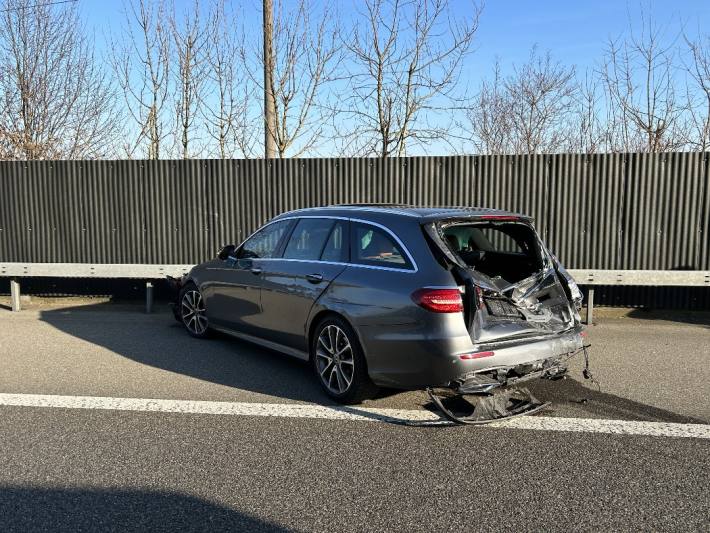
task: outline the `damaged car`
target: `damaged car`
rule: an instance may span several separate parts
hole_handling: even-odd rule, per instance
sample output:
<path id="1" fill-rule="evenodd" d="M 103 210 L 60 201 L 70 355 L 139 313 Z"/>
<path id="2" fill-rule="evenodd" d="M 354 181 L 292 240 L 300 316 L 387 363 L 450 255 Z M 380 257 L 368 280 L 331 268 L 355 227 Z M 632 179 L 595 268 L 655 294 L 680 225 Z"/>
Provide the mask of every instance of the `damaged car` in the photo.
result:
<path id="1" fill-rule="evenodd" d="M 372 396 L 379 387 L 429 391 L 434 402 L 452 421 L 474 423 L 534 412 L 545 406 L 517 385 L 532 379 L 558 379 L 566 375 L 569 358 L 585 350 L 585 336 L 579 313 L 583 296 L 573 279 L 541 241 L 529 216 L 483 208 L 446 208 L 393 205 L 341 205 L 288 212 L 274 218 L 240 244 L 225 246 L 216 258 L 193 268 L 179 283 L 174 314 L 192 336 L 202 338 L 217 330 L 308 361 L 325 392 L 337 401 L 352 404 Z M 476 398 L 472 411 L 460 415 L 446 403 L 451 396 Z"/>

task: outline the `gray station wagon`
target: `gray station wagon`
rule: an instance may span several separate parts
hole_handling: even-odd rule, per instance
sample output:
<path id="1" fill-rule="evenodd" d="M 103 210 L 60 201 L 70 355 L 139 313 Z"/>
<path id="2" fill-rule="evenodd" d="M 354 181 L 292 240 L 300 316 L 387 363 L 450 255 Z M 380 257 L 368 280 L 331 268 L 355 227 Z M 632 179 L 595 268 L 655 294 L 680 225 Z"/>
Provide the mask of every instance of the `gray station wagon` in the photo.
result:
<path id="1" fill-rule="evenodd" d="M 584 335 L 578 312 L 582 298 L 579 288 L 536 234 L 531 217 L 485 208 L 424 208 L 394 205 L 341 205 L 292 211 L 272 219 L 238 246 L 225 246 L 215 259 L 196 266 L 181 282 L 174 309 L 176 316 L 194 337 L 204 337 L 215 329 L 311 362 L 320 384 L 329 395 L 342 403 L 355 403 L 372 394 L 377 386 L 405 389 L 444 387 L 470 393 L 484 393 L 528 378 L 557 378 L 565 374 L 567 357 L 583 349 Z"/>

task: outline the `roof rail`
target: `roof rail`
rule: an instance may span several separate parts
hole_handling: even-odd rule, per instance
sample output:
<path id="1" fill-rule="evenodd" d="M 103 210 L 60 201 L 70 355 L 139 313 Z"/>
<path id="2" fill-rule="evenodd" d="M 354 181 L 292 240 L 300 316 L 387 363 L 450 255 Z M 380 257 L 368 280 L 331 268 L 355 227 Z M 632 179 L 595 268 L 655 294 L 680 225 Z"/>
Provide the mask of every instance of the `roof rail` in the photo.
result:
<path id="1" fill-rule="evenodd" d="M 416 207 L 410 204 L 398 203 L 376 203 L 374 202 L 370 203 L 364 202 L 366 203 L 352 203 L 332 204 L 328 207 L 368 207 L 397 208 Z"/>

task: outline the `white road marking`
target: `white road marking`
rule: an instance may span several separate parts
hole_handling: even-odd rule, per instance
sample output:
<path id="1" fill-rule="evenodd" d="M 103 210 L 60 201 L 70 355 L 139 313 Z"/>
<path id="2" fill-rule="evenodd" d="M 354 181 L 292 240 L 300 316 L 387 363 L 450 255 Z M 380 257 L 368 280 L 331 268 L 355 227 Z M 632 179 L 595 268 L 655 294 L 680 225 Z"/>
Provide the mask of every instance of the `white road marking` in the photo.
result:
<path id="1" fill-rule="evenodd" d="M 434 423 L 443 421 L 437 414 L 423 410 L 408 410 L 343 406 L 333 407 L 310 404 L 287 404 L 127 398 L 24 394 L 0 393 L 0 406 L 11 406 L 152 412 L 291 418 L 302 418 L 355 421 L 372 421 L 402 423 Z M 661 437 L 678 437 L 710 439 L 710 425 L 698 424 L 572 418 L 541 416 L 524 416 L 490 424 L 484 427 L 548 431 L 584 432 Z"/>

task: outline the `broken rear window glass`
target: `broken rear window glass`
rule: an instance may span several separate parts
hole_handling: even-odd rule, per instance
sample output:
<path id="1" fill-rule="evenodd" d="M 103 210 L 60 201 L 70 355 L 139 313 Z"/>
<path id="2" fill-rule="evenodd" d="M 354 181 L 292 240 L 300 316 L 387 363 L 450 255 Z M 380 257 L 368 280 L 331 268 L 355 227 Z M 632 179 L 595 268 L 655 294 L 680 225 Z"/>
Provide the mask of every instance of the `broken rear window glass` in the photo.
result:
<path id="1" fill-rule="evenodd" d="M 448 245 L 466 264 L 492 278 L 499 277 L 511 283 L 524 279 L 541 270 L 543 266 L 537 240 L 531 227 L 522 223 L 485 223 L 454 224 L 444 227 L 443 232 Z"/>

